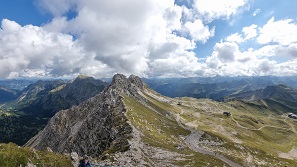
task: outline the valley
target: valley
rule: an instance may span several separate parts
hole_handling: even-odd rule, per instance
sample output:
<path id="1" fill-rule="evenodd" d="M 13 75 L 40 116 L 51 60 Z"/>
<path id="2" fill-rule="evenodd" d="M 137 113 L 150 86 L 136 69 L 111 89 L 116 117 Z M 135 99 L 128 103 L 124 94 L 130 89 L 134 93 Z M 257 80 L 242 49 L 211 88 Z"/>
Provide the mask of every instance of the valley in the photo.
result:
<path id="1" fill-rule="evenodd" d="M 214 101 L 210 99 L 185 97 L 170 98 L 156 92 L 135 76 L 126 77 L 117 73 L 109 85 L 100 93 L 68 109 L 57 112 L 44 128 L 39 126 L 39 133 L 33 137 L 29 135 L 30 139 L 24 146 L 44 151 L 48 148 L 59 154 L 69 155 L 76 151 L 81 157 L 85 154 L 92 156 L 92 161 L 96 164 L 116 166 L 194 166 L 232 166 L 236 167 L 245 166 L 294 166 L 297 158 L 297 120 L 288 117 L 289 110 L 278 109 L 274 110 L 271 104 L 265 102 L 269 100 L 279 101 L 281 96 L 283 105 L 290 106 L 285 97 L 292 101 L 295 89 L 282 86 L 270 90 L 278 90 L 259 95 L 260 90 L 230 96 L 223 101 Z M 2 118 L 22 118 L 13 112 L 2 110 L 1 112 Z M 64 91 L 65 86 L 58 86 L 48 92 L 52 93 Z M 15 121 L 10 125 L 0 125 L 6 127 L 2 133 L 10 132 L 9 126 L 16 126 Z M 71 93 L 83 97 L 73 89 Z M 18 122 L 23 122 L 30 119 L 30 115 L 26 115 L 27 119 Z M 249 96 L 260 97 L 252 100 Z M 19 128 L 27 127 L 20 123 Z M 28 129 L 22 129 L 26 132 L 30 134 Z M 231 115 L 223 115 L 224 111 Z M 85 138 L 86 134 L 91 138 Z M 9 137 L 5 141 L 10 142 Z M 284 90 L 289 90 L 286 94 Z"/>

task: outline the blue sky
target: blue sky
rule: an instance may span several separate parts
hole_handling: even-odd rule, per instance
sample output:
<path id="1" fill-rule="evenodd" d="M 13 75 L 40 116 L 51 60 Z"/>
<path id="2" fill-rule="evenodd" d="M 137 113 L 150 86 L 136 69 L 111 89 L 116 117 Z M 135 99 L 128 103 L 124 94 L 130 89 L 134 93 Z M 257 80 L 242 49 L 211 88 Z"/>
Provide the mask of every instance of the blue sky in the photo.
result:
<path id="1" fill-rule="evenodd" d="M 43 11 L 38 7 L 38 5 L 37 1 L 33 0 L 3 0 L 1 1 L 0 10 L 0 18 L 1 20 L 7 18 L 5 19 L 13 20 L 22 25 L 32 24 L 38 26 L 50 21 L 52 17 L 49 13 L 45 12 L 41 12 Z"/>
<path id="2" fill-rule="evenodd" d="M 29 77 L 66 77 L 81 74 L 91 75 L 97 77 L 109 77 L 115 73 L 134 74 L 146 77 L 183 77 L 223 75 L 228 76 L 246 75 L 250 76 L 269 75 L 297 75 L 297 53 L 297 35 L 294 31 L 297 26 L 297 15 L 294 8 L 297 4 L 295 0 L 272 0 L 268 2 L 263 0 L 228 0 L 224 1 L 208 0 L 196 0 L 180 1 L 165 0 L 161 2 L 157 0 L 144 0 L 140 2 L 136 0 L 125 0 L 121 3 L 113 3 L 107 0 L 98 1 L 92 0 L 85 1 L 81 0 L 2 0 L 0 4 L 0 18 L 1 24 L 0 35 L 1 39 L 0 60 L 0 78 Z"/>

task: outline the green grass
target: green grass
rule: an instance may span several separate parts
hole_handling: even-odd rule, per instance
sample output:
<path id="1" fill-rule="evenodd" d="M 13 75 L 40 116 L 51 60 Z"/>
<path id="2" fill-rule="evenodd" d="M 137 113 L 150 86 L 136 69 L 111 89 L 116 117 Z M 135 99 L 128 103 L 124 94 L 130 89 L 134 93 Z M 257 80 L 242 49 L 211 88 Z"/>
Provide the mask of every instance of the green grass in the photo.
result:
<path id="1" fill-rule="evenodd" d="M 294 160 L 277 157 L 280 152 L 288 153 L 292 148 L 297 148 L 297 135 L 291 127 L 291 126 L 297 130 L 297 121 L 290 119 L 285 119 L 286 117 L 272 111 L 259 104 L 253 104 L 237 101 L 233 101 L 226 103 L 220 103 L 204 99 L 180 98 L 176 99 L 176 101 L 180 101 L 183 105 L 176 106 L 185 112 L 180 116 L 183 118 L 184 124 L 191 122 L 192 126 L 196 124 L 196 128 L 203 131 L 212 136 L 212 140 L 219 139 L 225 142 L 224 144 L 219 146 L 203 145 L 206 147 L 225 156 L 234 161 L 244 165 L 249 155 L 253 155 L 253 163 L 257 166 L 285 166 L 278 163 L 280 162 L 289 166 L 296 166 Z M 228 111 L 232 113 L 232 117 L 227 117 L 222 114 L 223 111 Z M 199 112 L 200 117 L 195 117 L 191 116 L 196 112 Z M 262 165 L 255 162 L 265 161 L 267 163 Z"/>
<path id="2" fill-rule="evenodd" d="M 0 117 L 3 116 L 13 116 L 16 115 L 10 112 L 8 112 L 1 110 L 0 111 Z"/>
<path id="3" fill-rule="evenodd" d="M 59 91 L 63 89 L 66 85 L 67 84 L 62 84 L 64 85 L 61 85 L 51 90 L 50 93 L 54 93 Z"/>
<path id="4" fill-rule="evenodd" d="M 200 166 L 205 166 L 208 164 L 211 166 L 223 166 L 223 162 L 213 157 L 202 154 L 197 153 L 189 149 L 185 144 L 181 138 L 181 136 L 187 136 L 191 132 L 179 126 L 177 122 L 159 112 L 161 107 L 162 109 L 165 105 L 161 103 L 154 103 L 153 99 L 151 102 L 147 104 L 157 110 L 157 113 L 139 102 L 133 98 L 125 96 L 124 98 L 124 102 L 127 107 L 127 117 L 136 128 L 142 132 L 142 141 L 150 145 L 151 146 L 161 148 L 168 151 L 175 152 L 179 154 L 184 155 L 184 160 L 180 160 L 176 161 L 174 160 L 173 164 L 180 166 L 191 166 L 195 167 Z M 183 145 L 185 149 L 179 150 L 175 147 L 178 145 Z M 172 109 L 172 105 L 170 108 Z"/>
<path id="5" fill-rule="evenodd" d="M 7 144 L 0 144 L 0 166 L 3 167 L 14 167 L 21 166 L 19 165 L 25 166 L 30 162 L 38 167 L 46 166 L 49 167 L 71 167 L 72 165 L 70 157 L 65 155 L 59 154 L 54 153 L 46 151 L 37 151 L 27 147 L 23 148 L 11 143 Z"/>

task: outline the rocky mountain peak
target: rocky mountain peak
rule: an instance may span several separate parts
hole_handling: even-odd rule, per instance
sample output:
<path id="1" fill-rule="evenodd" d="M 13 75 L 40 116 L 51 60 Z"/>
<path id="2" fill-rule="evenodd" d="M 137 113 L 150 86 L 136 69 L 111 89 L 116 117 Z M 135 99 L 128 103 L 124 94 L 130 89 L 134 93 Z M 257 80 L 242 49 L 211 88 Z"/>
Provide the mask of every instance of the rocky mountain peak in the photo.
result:
<path id="1" fill-rule="evenodd" d="M 141 97 L 138 93 L 140 91 L 144 88 L 144 84 L 139 77 L 133 75 L 128 78 L 121 74 L 116 74 L 113 78 L 111 85 L 107 87 L 100 93 L 79 105 L 66 110 L 59 111 L 49 122 L 47 126 L 27 143 L 26 145 L 37 149 L 44 150 L 48 147 L 57 152 L 65 153 L 76 152 L 80 155 L 88 154 L 89 155 L 99 155 L 105 152 L 113 152 L 124 151 L 130 148 L 127 138 L 131 137 L 132 129 L 127 120 L 125 115 L 126 111 L 126 108 L 122 99 L 122 96 L 128 96 Z"/>
<path id="2" fill-rule="evenodd" d="M 130 77 L 128 79 L 131 84 L 133 84 L 139 88 L 143 89 L 145 84 L 144 83 L 141 79 L 140 77 L 134 75 L 130 75 Z"/>
<path id="3" fill-rule="evenodd" d="M 118 74 L 114 75 L 114 76 L 112 80 L 112 85 L 113 85 L 123 88 L 127 88 L 131 86 L 132 85 L 137 87 L 138 88 L 143 89 L 145 84 L 144 83 L 138 76 L 132 75 L 128 78 L 126 78 L 126 76 L 122 74 Z"/>
<path id="4" fill-rule="evenodd" d="M 138 96 L 138 93 L 136 92 L 143 90 L 144 88 L 145 83 L 138 77 L 139 76 L 131 75 L 128 79 L 125 75 L 121 74 L 117 74 L 113 76 L 112 82 L 110 86 L 110 89 L 117 90 L 117 92 L 124 93 L 128 95 Z"/>
<path id="5" fill-rule="evenodd" d="M 119 86 L 123 86 L 124 87 L 128 85 L 128 82 L 126 76 L 122 74 L 117 74 L 113 76 L 111 85 Z"/>

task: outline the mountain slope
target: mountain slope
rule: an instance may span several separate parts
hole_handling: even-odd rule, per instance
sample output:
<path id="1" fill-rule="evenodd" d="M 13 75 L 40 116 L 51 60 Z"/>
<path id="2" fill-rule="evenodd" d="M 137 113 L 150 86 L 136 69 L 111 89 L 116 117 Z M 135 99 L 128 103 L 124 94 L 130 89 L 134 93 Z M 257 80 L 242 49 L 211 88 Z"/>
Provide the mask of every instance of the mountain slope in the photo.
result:
<path id="1" fill-rule="evenodd" d="M 18 97 L 19 91 L 15 90 L 13 90 L 6 88 L 2 86 L 0 86 L 0 104 L 3 103 L 8 102 L 14 100 Z"/>
<path id="2" fill-rule="evenodd" d="M 127 139 L 130 136 L 132 129 L 126 121 L 124 114 L 126 109 L 122 102 L 121 97 L 118 91 L 119 88 L 124 87 L 125 89 L 120 90 L 125 90 L 131 87 L 130 83 L 120 75 L 116 75 L 113 80 L 112 85 L 110 86 L 101 93 L 77 106 L 72 107 L 68 110 L 63 110 L 57 113 L 50 121 L 46 127 L 26 144 L 28 146 L 43 150 L 48 147 L 57 152 L 77 151 L 81 155 L 85 154 L 94 155 L 99 155 L 108 149 L 115 151 L 123 151 L 127 150 L 129 145 Z"/>
<path id="3" fill-rule="evenodd" d="M 128 79 L 124 76 L 119 74 L 114 76 L 112 84 L 101 93 L 87 101 L 76 107 L 58 112 L 51 120 L 47 126 L 37 135 L 25 145 L 44 150 L 47 146 L 58 152 L 67 152 L 76 151 L 81 155 L 86 154 L 94 156 L 101 156 L 103 159 L 111 157 L 114 153 L 125 152 L 118 157 L 125 166 L 162 165 L 170 163 L 178 165 L 183 164 L 193 158 L 193 164 L 207 165 L 207 162 L 202 162 L 203 158 L 207 159 L 212 164 L 223 164 L 223 162 L 214 158 L 201 155 L 187 148 L 179 151 L 176 147 L 182 140 L 179 135 L 185 136 L 191 132 L 180 127 L 176 121 L 172 118 L 166 118 L 165 114 L 162 117 L 158 111 L 150 110 L 148 104 L 144 104 L 146 100 L 141 93 L 146 87 L 138 77 L 130 76 Z M 143 112 L 146 116 L 150 116 L 152 120 L 146 121 L 156 121 L 159 123 L 163 121 L 164 125 L 164 130 L 169 131 L 156 141 L 174 138 L 173 143 L 167 143 L 165 148 L 158 148 L 151 142 L 151 146 L 144 144 L 143 139 L 148 145 L 150 138 L 144 139 L 141 138 L 141 129 L 136 129 L 127 118 L 127 109 L 124 102 L 133 103 L 133 108 L 137 107 L 137 111 Z M 185 162 L 181 162 L 173 160 L 172 162 L 160 161 L 153 161 L 153 153 L 160 153 L 166 159 L 170 156 L 183 158 Z M 126 154 L 135 155 L 135 159 L 132 161 L 132 157 Z M 172 149 L 179 152 L 171 152 Z M 181 147 L 186 147 L 184 143 Z"/>
<path id="4" fill-rule="evenodd" d="M 50 118 L 57 112 L 63 109 L 67 109 L 74 105 L 76 105 L 101 92 L 106 86 L 108 83 L 95 79 L 91 77 L 83 77 L 79 76 L 73 81 L 68 83 L 64 83 L 60 81 L 39 81 L 25 89 L 23 93 L 19 99 L 4 106 L 3 109 L 6 114 L 0 115 L 0 142 L 6 143 L 13 142 L 22 145 L 44 128 Z M 15 112 L 11 112 L 12 109 Z"/>
<path id="5" fill-rule="evenodd" d="M 88 154 L 96 158 L 101 158 L 106 165 L 135 166 L 261 166 L 296 166 L 295 162 L 297 158 L 296 149 L 297 125 L 295 121 L 283 115 L 279 115 L 262 105 L 237 101 L 231 101 L 227 103 L 216 102 L 206 99 L 178 98 L 168 98 L 153 91 L 137 77 L 133 76 L 127 78 L 122 75 L 115 75 L 112 84 L 101 93 L 81 104 L 70 109 L 58 112 L 41 132 L 29 141 L 26 145 L 43 150 L 49 147 L 58 152 L 77 152 L 81 155 Z M 221 114 L 225 111 L 231 112 L 232 116 L 228 117 Z"/>
<path id="6" fill-rule="evenodd" d="M 53 153 L 48 151 L 37 151 L 31 148 L 26 147 L 22 148 L 14 144 L 10 143 L 8 144 L 0 144 L 0 166 L 3 167 L 10 167 L 25 166 L 29 167 L 34 165 L 34 164 L 38 166 L 44 166 L 67 167 L 72 166 L 72 163 L 70 157 L 65 155 Z"/>
<path id="7" fill-rule="evenodd" d="M 38 99 L 48 94 L 49 91 L 65 83 L 60 80 L 48 81 L 46 81 L 38 80 L 38 81 L 30 85 L 23 89 L 17 99 L 11 102 L 7 103 L 1 107 L 2 109 L 12 111 L 20 110 L 20 109 L 25 107 L 31 104 L 33 101 Z"/>
<path id="8" fill-rule="evenodd" d="M 163 95 L 171 97 L 184 97 L 205 98 L 209 98 L 215 100 L 222 100 L 226 96 L 243 92 L 255 90 L 260 88 L 264 88 L 267 86 L 274 85 L 274 82 L 268 78 L 254 78 L 236 79 L 228 81 L 229 80 L 223 80 L 223 83 L 219 80 L 215 82 L 207 82 L 202 79 L 197 80 L 181 79 L 159 80 L 152 80 L 146 79 L 146 81 L 151 88 Z M 204 78 L 205 80 L 210 79 L 208 78 Z"/>
<path id="9" fill-rule="evenodd" d="M 297 89 L 283 85 L 279 85 L 275 86 L 268 86 L 264 89 L 260 89 L 255 91 L 251 91 L 243 93 L 236 94 L 225 98 L 226 101 L 235 100 L 233 99 L 260 103 L 277 112 L 283 113 L 284 112 L 292 112 L 297 113 Z"/>
<path id="10" fill-rule="evenodd" d="M 77 105 L 82 102 L 89 98 L 94 96 L 103 90 L 103 89 L 109 84 L 100 80 L 97 80 L 91 77 L 82 77 L 80 76 L 71 82 L 64 84 L 58 86 L 48 91 L 46 95 L 41 96 L 32 102 L 28 105 L 20 109 L 22 112 L 28 113 L 32 115 L 36 115 L 40 117 L 51 117 L 58 111 L 63 109 L 67 109 L 74 105 Z"/>
<path id="11" fill-rule="evenodd" d="M 15 90 L 19 90 L 20 91 L 27 87 L 27 86 L 36 82 L 38 80 L 30 79 L 0 79 L 0 85 L 7 88 Z"/>

